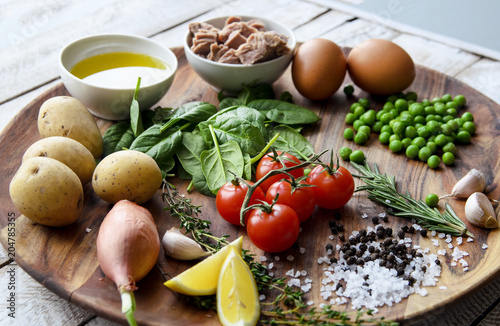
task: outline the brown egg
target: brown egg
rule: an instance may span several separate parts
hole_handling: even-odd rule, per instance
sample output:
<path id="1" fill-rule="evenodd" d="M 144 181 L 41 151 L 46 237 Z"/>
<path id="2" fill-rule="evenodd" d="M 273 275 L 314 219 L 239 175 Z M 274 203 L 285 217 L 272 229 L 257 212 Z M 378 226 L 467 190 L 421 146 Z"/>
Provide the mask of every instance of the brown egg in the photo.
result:
<path id="1" fill-rule="evenodd" d="M 292 63 L 292 79 L 295 86 L 299 93 L 310 100 L 323 100 L 328 98 L 338 90 L 344 80 L 346 73 L 346 58 L 343 52 L 339 46 L 330 40 L 318 38 L 304 42 L 298 49 Z"/>
<path id="2" fill-rule="evenodd" d="M 370 39 L 359 44 L 352 49 L 348 56 L 347 63 L 347 67 L 349 75 L 354 83 L 363 90 L 371 94 L 378 95 L 387 95 L 399 93 L 411 85 L 415 77 L 415 66 L 413 60 L 405 50 L 396 44 L 390 41 L 381 39 Z"/>

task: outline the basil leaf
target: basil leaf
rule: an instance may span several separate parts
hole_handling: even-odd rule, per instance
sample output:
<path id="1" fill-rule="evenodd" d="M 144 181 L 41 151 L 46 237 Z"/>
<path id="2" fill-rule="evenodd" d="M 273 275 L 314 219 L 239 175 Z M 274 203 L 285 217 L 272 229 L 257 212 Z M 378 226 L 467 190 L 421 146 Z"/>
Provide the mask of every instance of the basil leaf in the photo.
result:
<path id="1" fill-rule="evenodd" d="M 203 151 L 200 156 L 202 170 L 209 188 L 213 193 L 217 192 L 219 188 L 234 177 L 231 172 L 241 177 L 243 173 L 245 162 L 244 164 L 243 154 L 237 142 L 229 141 L 211 149 Z"/>
<path id="2" fill-rule="evenodd" d="M 214 114 L 217 113 L 217 109 L 214 105 L 207 102 L 195 101 L 184 104 L 171 112 L 170 120 L 161 127 L 161 131 L 165 131 L 179 121 L 184 120 L 196 124 L 209 118 Z"/>
<path id="3" fill-rule="evenodd" d="M 167 133 L 162 133 L 160 130 L 161 125 L 156 124 L 146 130 L 132 142 L 130 149 L 139 151 L 149 155 L 156 161 L 159 166 L 165 166 L 174 155 L 181 142 L 182 136 L 182 132 L 179 130 Z"/>
<path id="4" fill-rule="evenodd" d="M 139 76 L 138 80 L 130 108 L 130 121 L 134 136 L 134 137 L 138 137 L 144 130 L 144 127 L 143 127 L 141 114 L 138 101 L 137 100 L 139 92 L 141 79 Z"/>
<path id="5" fill-rule="evenodd" d="M 134 139 L 134 135 L 129 121 L 121 121 L 109 127 L 106 131 L 103 136 L 103 157 L 125 148 L 129 148 L 132 143 Z"/>
<path id="6" fill-rule="evenodd" d="M 265 114 L 268 119 L 276 123 L 292 125 L 299 124 L 309 124 L 317 122 L 319 120 L 319 116 L 312 111 L 303 107 L 290 103 L 277 100 L 263 99 L 251 101 L 247 106 L 255 109 Z"/>
<path id="7" fill-rule="evenodd" d="M 313 147 L 306 138 L 294 129 L 286 125 L 281 125 L 274 128 L 272 132 L 272 137 L 279 132 L 279 136 L 273 144 L 274 148 L 279 151 L 287 151 L 291 154 L 303 159 L 306 159 L 315 153 Z"/>
<path id="8" fill-rule="evenodd" d="M 260 129 L 247 120 L 237 116 L 224 114 L 219 116 L 213 121 L 202 122 L 197 125 L 198 129 L 207 144 L 212 143 L 212 137 L 209 129 L 209 125 L 213 126 L 215 133 L 221 144 L 231 141 L 235 141 L 240 147 L 242 152 L 247 153 L 251 156 L 256 156 L 266 144 L 265 138 Z"/>
<path id="9" fill-rule="evenodd" d="M 178 148 L 176 152 L 177 157 L 184 170 L 191 175 L 195 174 L 196 170 L 200 170 L 201 168 L 200 156 L 203 151 L 207 149 L 205 141 L 201 135 L 188 132 L 182 132 L 182 138 L 181 143 Z"/>

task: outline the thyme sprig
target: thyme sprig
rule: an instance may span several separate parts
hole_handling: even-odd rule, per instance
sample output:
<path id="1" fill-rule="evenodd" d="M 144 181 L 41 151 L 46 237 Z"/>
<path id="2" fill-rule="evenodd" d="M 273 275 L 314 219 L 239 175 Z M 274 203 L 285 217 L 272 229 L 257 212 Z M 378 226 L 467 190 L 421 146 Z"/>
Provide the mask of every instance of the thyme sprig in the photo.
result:
<path id="1" fill-rule="evenodd" d="M 361 325 L 394 326 L 399 324 L 381 318 L 373 318 L 371 310 L 365 311 L 360 310 L 351 312 L 339 312 L 331 309 L 331 306 L 326 306 L 321 309 L 309 306 L 304 301 L 305 291 L 286 285 L 286 278 L 273 278 L 269 274 L 266 266 L 254 259 L 255 255 L 244 249 L 241 255 L 248 265 L 256 281 L 259 293 L 272 295 L 271 291 L 278 292 L 270 302 L 261 302 L 261 310 L 260 323 L 272 325 L 325 325 L 340 326 Z M 162 197 L 166 205 L 165 210 L 169 210 L 171 216 L 180 219 L 180 228 L 192 234 L 194 240 L 211 252 L 216 252 L 229 243 L 227 235 L 216 237 L 210 231 L 211 222 L 197 217 L 201 212 L 201 207 L 193 204 L 191 200 L 180 194 L 172 184 L 164 182 Z M 216 310 L 216 296 L 191 297 L 187 295 L 182 297 L 199 308 L 207 310 Z"/>
<path id="2" fill-rule="evenodd" d="M 351 161 L 351 165 L 359 171 L 362 175 L 354 175 L 363 180 L 366 184 L 357 187 L 355 192 L 364 191 L 369 192 L 367 198 L 373 201 L 384 205 L 392 209 L 391 214 L 395 216 L 415 219 L 419 225 L 428 229 L 446 233 L 455 236 L 461 236 L 465 235 L 473 237 L 473 235 L 467 228 L 465 224 L 456 214 L 449 204 L 445 204 L 445 210 L 442 214 L 437 208 L 430 208 L 424 201 L 413 199 L 409 193 L 403 194 L 397 190 L 395 177 L 380 173 L 378 167 L 375 163 L 372 171 L 366 161 L 363 166 Z"/>

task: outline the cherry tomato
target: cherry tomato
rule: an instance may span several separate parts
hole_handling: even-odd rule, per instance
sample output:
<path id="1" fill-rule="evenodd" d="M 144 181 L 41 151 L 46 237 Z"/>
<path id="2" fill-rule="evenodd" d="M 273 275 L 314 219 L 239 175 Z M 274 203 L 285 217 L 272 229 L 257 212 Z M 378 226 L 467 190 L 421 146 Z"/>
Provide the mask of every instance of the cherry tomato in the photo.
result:
<path id="1" fill-rule="evenodd" d="M 240 220 L 240 212 L 246 195 L 248 191 L 247 185 L 243 182 L 240 182 L 233 180 L 224 184 L 217 193 L 216 198 L 216 208 L 219 213 L 226 221 L 235 225 L 241 225 Z M 265 201 L 265 195 L 261 188 L 257 187 L 254 191 L 249 202 L 248 206 L 260 203 L 261 200 Z M 247 181 L 248 185 L 253 185 L 253 182 Z M 250 212 L 247 212 L 245 216 L 248 217 Z"/>
<path id="2" fill-rule="evenodd" d="M 255 174 L 256 180 L 259 180 L 265 176 L 269 172 L 273 170 L 279 169 L 285 167 L 283 166 L 289 167 L 297 165 L 301 163 L 298 158 L 290 154 L 285 152 L 277 151 L 277 155 L 270 153 L 266 154 L 259 162 L 257 166 Z M 259 186 L 260 186 L 265 193 L 267 190 L 273 183 L 282 179 L 289 179 L 289 176 L 283 174 L 279 174 L 270 177 L 262 182 Z M 304 175 L 304 168 L 298 168 L 294 170 L 288 172 L 296 178 L 298 178 Z"/>
<path id="3" fill-rule="evenodd" d="M 270 211 L 258 208 L 251 211 L 247 221 L 247 234 L 254 245 L 260 249 L 267 252 L 280 252 L 289 248 L 294 244 L 298 237 L 300 228 L 300 221 L 295 211 L 288 206 L 280 204 L 275 204 L 271 206 Z"/>
<path id="4" fill-rule="evenodd" d="M 312 214 L 316 206 L 314 198 L 314 193 L 312 187 L 305 185 L 305 183 L 295 183 L 289 180 L 280 180 L 280 181 L 273 183 L 269 188 L 266 194 L 266 202 L 271 203 L 275 199 L 277 194 L 279 194 L 276 203 L 286 205 L 292 208 L 296 212 L 301 223 L 308 219 Z"/>
<path id="5" fill-rule="evenodd" d="M 354 184 L 354 180 L 350 172 L 346 169 L 342 167 L 337 167 L 334 165 L 329 165 L 332 167 L 326 167 L 322 165 L 318 165 L 310 172 L 306 182 L 317 187 L 312 187 L 314 194 L 316 205 L 326 209 L 336 209 L 342 207 L 349 201 L 353 194 L 355 188 Z"/>

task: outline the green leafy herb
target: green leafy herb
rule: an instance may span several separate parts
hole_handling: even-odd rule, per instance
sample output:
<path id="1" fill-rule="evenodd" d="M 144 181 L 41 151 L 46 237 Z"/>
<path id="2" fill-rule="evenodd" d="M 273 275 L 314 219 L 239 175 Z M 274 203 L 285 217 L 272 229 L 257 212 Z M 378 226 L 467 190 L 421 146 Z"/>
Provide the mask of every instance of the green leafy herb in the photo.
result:
<path id="1" fill-rule="evenodd" d="M 205 102 L 195 101 L 182 105 L 175 110 L 173 110 L 168 122 L 163 125 L 160 129 L 161 132 L 163 132 L 175 124 L 180 121 L 186 121 L 195 124 L 199 123 L 206 120 L 212 116 L 213 114 L 217 113 L 216 107 L 212 104 Z"/>
<path id="2" fill-rule="evenodd" d="M 429 229 L 450 234 L 456 236 L 473 236 L 471 232 L 467 230 L 465 223 L 456 215 L 451 206 L 447 204 L 444 212 L 442 213 L 436 208 L 432 208 L 427 205 L 425 201 L 413 199 L 409 193 L 403 194 L 397 191 L 395 177 L 381 174 L 376 164 L 372 171 L 366 162 L 362 166 L 351 161 L 350 163 L 363 175 L 358 177 L 362 178 L 366 184 L 357 187 L 355 192 L 364 191 L 368 192 L 368 198 L 371 200 L 391 208 L 390 214 L 396 216 L 414 219 L 422 226 Z"/>
<path id="3" fill-rule="evenodd" d="M 125 148 L 129 148 L 134 140 L 134 134 L 130 122 L 126 121 L 121 121 L 109 127 L 106 131 L 103 136 L 103 158 L 110 154 Z"/>
<path id="4" fill-rule="evenodd" d="M 292 125 L 299 124 L 311 124 L 316 122 L 320 119 L 313 111 L 291 103 L 272 99 L 259 99 L 246 104 L 250 107 L 258 110 L 265 114 L 268 119 L 276 123 Z"/>
<path id="5" fill-rule="evenodd" d="M 139 107 L 138 98 L 139 90 L 140 88 L 141 78 L 139 77 L 133 97 L 131 104 L 130 111 L 130 117 L 131 125 L 133 132 L 134 136 L 137 137 L 144 131 L 144 128 L 142 122 L 141 112 Z"/>

